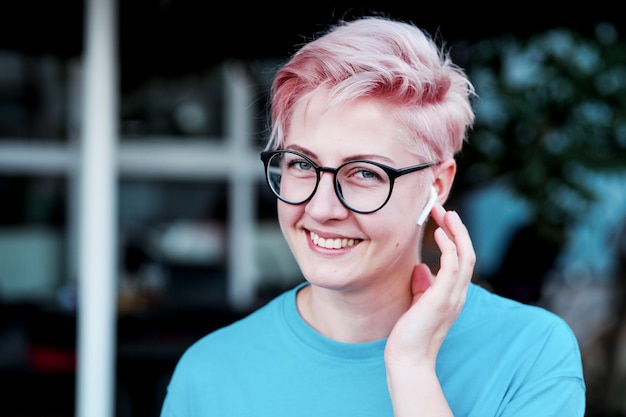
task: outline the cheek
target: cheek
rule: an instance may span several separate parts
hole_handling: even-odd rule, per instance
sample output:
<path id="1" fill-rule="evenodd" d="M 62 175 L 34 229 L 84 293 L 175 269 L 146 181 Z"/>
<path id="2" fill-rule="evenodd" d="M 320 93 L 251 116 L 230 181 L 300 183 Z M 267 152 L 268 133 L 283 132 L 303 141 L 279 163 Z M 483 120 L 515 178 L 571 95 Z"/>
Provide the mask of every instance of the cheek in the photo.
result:
<path id="1" fill-rule="evenodd" d="M 388 248 L 399 246 L 404 239 L 404 235 L 408 233 L 408 228 L 412 226 L 405 220 L 406 216 L 398 212 L 390 212 L 375 216 L 362 218 L 359 222 L 360 227 L 370 240 L 383 243 Z"/>
<path id="2" fill-rule="evenodd" d="M 290 228 L 299 220 L 302 215 L 304 209 L 304 205 L 290 205 L 279 201 L 277 208 L 278 221 L 283 232 L 284 233 Z"/>
<path id="3" fill-rule="evenodd" d="M 407 245 L 411 245 L 416 236 L 418 230 L 417 226 L 418 210 L 416 204 L 406 204 L 402 206 L 390 206 L 390 210 L 383 210 L 380 215 L 361 223 L 361 227 L 365 230 L 369 238 L 373 240 L 381 243 L 386 247 L 396 249 Z"/>
<path id="4" fill-rule="evenodd" d="M 416 227 L 417 221 L 423 207 L 420 205 L 419 196 L 414 197 L 413 195 L 404 198 L 404 201 L 390 201 L 381 211 L 382 215 L 378 221 L 382 227 L 393 229 L 398 233 L 398 230 L 411 230 Z"/>

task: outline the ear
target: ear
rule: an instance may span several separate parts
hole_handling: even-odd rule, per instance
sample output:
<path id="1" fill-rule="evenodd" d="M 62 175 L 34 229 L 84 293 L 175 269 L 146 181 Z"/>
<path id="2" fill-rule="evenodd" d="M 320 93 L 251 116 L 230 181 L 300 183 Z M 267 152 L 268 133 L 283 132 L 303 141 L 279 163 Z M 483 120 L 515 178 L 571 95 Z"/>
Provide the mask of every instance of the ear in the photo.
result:
<path id="1" fill-rule="evenodd" d="M 457 169 L 457 165 L 455 159 L 451 158 L 445 161 L 444 161 L 435 167 L 435 177 L 432 184 L 436 190 L 438 195 L 438 202 L 443 205 L 447 200 L 454 181 Z"/>

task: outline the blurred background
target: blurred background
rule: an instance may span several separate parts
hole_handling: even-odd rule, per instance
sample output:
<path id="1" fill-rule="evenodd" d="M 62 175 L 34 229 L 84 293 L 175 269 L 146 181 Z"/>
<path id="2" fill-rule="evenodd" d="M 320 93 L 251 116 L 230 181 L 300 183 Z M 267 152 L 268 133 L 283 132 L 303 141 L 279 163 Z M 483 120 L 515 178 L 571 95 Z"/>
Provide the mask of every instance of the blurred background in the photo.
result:
<path id="1" fill-rule="evenodd" d="M 494 291 L 526 303 L 542 305 L 565 318 L 577 334 L 582 350 L 588 389 L 588 417 L 626 416 L 626 24 L 615 3 L 600 1 L 575 8 L 529 2 L 493 6 L 475 2 L 418 4 L 398 1 L 313 3 L 287 7 L 271 4 L 212 4 L 195 0 L 138 0 L 116 4 L 115 20 L 118 111 L 115 164 L 115 270 L 113 413 L 116 417 L 157 417 L 171 371 L 183 350 L 197 338 L 244 315 L 302 279 L 277 227 L 274 198 L 267 192 L 258 155 L 265 137 L 268 87 L 275 68 L 301 44 L 338 18 L 378 12 L 413 22 L 445 41 L 455 61 L 466 69 L 480 96 L 474 102 L 478 120 L 459 158 L 459 176 L 449 206 L 459 211 L 471 230 L 478 257 L 475 280 Z M 76 415 L 79 283 L 89 282 L 79 274 L 79 216 L 80 150 L 84 112 L 82 101 L 87 4 L 80 0 L 24 0 L 0 5 L 0 393 L 0 417 L 63 417 Z M 427 239 L 424 258 L 436 266 L 437 250 Z M 93 189 L 87 197 L 97 199 L 99 190 Z"/>

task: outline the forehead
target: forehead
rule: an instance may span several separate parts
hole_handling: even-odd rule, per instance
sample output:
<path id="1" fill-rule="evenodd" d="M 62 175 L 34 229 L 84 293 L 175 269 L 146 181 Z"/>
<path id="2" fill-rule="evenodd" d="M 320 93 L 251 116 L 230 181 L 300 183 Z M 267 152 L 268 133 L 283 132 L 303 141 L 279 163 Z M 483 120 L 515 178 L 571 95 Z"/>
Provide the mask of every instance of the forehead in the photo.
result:
<path id="1" fill-rule="evenodd" d="M 394 154 L 407 152 L 404 140 L 400 140 L 403 134 L 399 126 L 392 116 L 390 110 L 380 103 L 372 99 L 365 99 L 341 103 L 332 103 L 326 92 L 322 91 L 314 94 L 298 103 L 295 107 L 286 137 L 285 146 L 301 146 L 313 150 L 317 153 L 330 151 L 341 152 L 347 154 L 374 154 L 381 153 L 393 157 Z"/>

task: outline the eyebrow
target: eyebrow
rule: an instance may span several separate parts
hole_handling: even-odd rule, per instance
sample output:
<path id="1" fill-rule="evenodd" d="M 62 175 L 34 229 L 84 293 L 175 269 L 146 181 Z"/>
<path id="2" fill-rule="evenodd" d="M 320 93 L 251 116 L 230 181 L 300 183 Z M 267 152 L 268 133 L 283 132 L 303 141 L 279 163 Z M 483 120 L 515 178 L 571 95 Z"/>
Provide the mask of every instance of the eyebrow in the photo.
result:
<path id="1" fill-rule="evenodd" d="M 387 157 L 375 154 L 355 154 L 357 155 L 352 155 L 348 158 L 344 158 L 342 162 L 345 162 L 357 160 L 367 160 L 382 161 L 393 166 L 396 162 Z M 315 160 L 319 160 L 319 157 L 313 152 L 305 148 L 298 145 L 288 145 L 285 149 L 299 152 Z"/>

